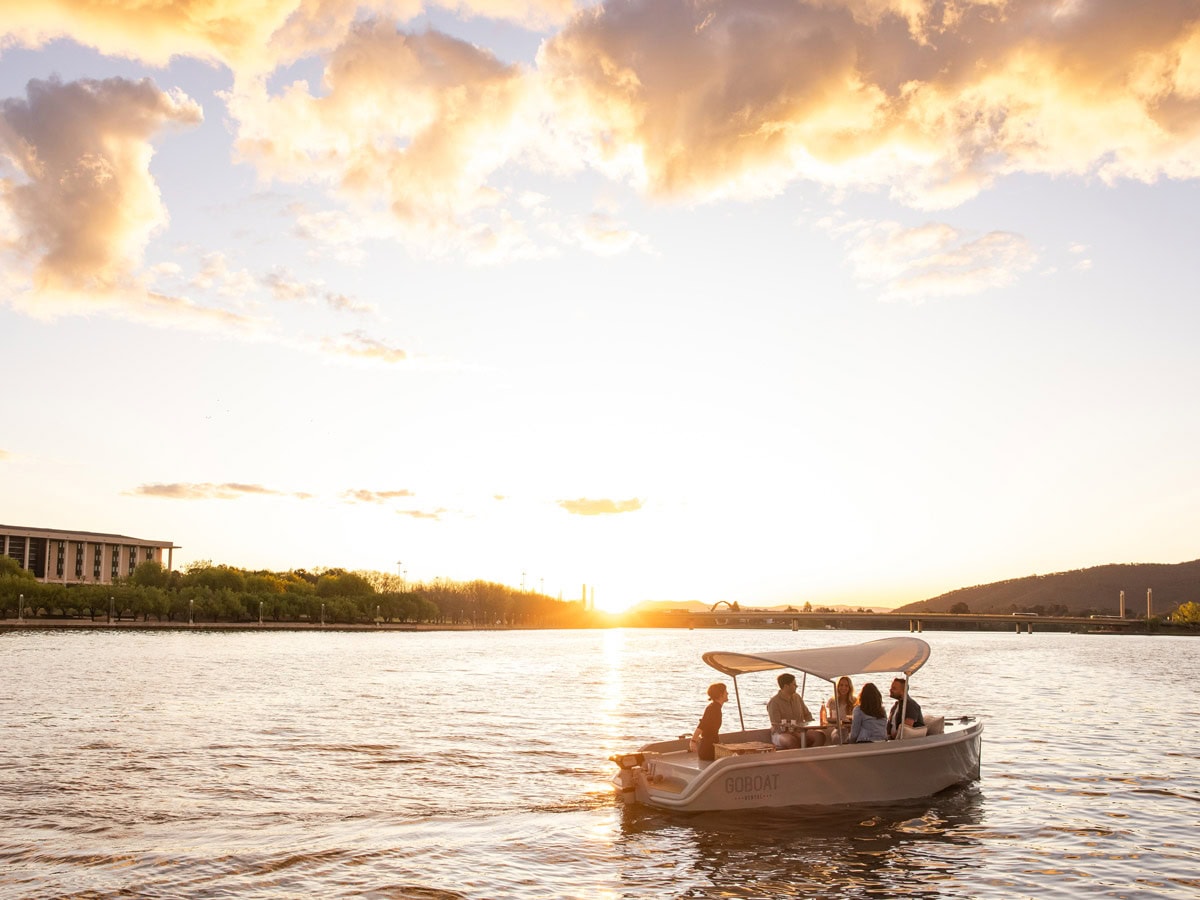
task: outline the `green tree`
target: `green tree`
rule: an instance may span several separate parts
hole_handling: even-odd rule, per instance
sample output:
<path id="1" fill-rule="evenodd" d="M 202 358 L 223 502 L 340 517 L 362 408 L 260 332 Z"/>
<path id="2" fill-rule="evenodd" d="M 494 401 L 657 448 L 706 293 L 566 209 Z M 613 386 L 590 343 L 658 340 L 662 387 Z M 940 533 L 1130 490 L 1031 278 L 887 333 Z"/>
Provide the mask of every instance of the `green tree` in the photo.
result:
<path id="1" fill-rule="evenodd" d="M 969 614 L 970 610 L 968 604 L 962 601 L 958 601 L 949 608 L 949 613 L 954 614 Z"/>
<path id="2" fill-rule="evenodd" d="M 5 615 L 11 610 L 16 613 L 20 604 L 20 596 L 24 593 L 26 607 L 31 606 L 30 602 L 39 583 L 33 573 L 22 568 L 14 558 L 4 556 L 0 558 L 0 607 Z"/>
<path id="3" fill-rule="evenodd" d="M 147 560 L 137 565 L 129 579 L 129 583 L 138 586 L 160 588 L 166 587 L 170 579 L 170 575 L 159 562 L 152 560 Z"/>
<path id="4" fill-rule="evenodd" d="M 321 575 L 316 583 L 316 593 L 318 597 L 326 598 L 339 597 L 365 597 L 374 595 L 375 589 L 367 579 L 360 575 L 339 570 L 332 570 Z"/>
<path id="5" fill-rule="evenodd" d="M 1200 603 L 1192 602 L 1185 602 L 1178 607 L 1171 616 L 1171 620 L 1175 623 L 1193 625 L 1200 625 Z"/>
<path id="6" fill-rule="evenodd" d="M 288 585 L 284 579 L 272 573 L 261 572 L 247 575 L 245 579 L 245 588 L 248 593 L 266 596 L 276 596 L 285 593 Z"/>
<path id="7" fill-rule="evenodd" d="M 36 578 L 32 572 L 21 567 L 17 560 L 7 556 L 0 556 L 0 579 L 7 578 L 15 578 L 19 580 L 32 582 L 36 583 Z"/>
<path id="8" fill-rule="evenodd" d="M 245 576 L 240 570 L 224 565 L 214 566 L 206 562 L 198 563 L 188 568 L 183 580 L 186 586 L 203 587 L 215 591 L 224 589 L 241 592 L 245 590 Z"/>
<path id="9" fill-rule="evenodd" d="M 73 605 L 81 611 L 86 610 L 90 618 L 94 621 L 97 615 L 106 615 L 108 610 L 108 598 L 110 594 L 105 585 L 77 585 L 71 588 Z"/>

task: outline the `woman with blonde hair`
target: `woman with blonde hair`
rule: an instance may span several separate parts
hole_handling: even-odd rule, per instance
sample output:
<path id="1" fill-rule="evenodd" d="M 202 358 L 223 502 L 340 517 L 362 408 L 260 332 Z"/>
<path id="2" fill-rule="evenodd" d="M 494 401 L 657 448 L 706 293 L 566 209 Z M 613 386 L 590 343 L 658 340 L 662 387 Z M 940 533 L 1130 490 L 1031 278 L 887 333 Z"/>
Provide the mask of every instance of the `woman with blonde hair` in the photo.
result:
<path id="1" fill-rule="evenodd" d="M 836 682 L 834 694 L 826 702 L 827 719 L 830 723 L 839 724 L 849 720 L 858 701 L 858 697 L 855 695 L 852 680 L 847 676 L 841 676 Z"/>

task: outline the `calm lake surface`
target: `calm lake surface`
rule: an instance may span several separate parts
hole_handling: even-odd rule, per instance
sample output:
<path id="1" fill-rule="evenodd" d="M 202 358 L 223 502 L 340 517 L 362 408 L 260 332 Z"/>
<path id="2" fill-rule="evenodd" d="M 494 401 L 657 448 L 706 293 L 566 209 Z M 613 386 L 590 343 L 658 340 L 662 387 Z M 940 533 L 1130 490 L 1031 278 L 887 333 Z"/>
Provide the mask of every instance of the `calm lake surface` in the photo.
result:
<path id="1" fill-rule="evenodd" d="M 843 897 L 1188 897 L 1200 896 L 1200 640 L 1174 637 L 925 633 L 933 658 L 912 682 L 926 712 L 980 715 L 986 721 L 980 783 L 902 805 L 746 814 L 666 814 L 618 804 L 611 793 L 609 754 L 694 728 L 710 681 L 727 679 L 702 664 L 707 649 L 758 650 L 820 646 L 888 636 L 884 633 L 643 630 L 467 633 L 236 633 L 30 630 L 0 636 L 0 896 L 11 897 L 747 898 L 811 895 Z M 761 725 L 774 683 L 769 675 L 739 678 L 747 725 Z M 812 708 L 827 686 L 809 679 L 807 697 Z"/>

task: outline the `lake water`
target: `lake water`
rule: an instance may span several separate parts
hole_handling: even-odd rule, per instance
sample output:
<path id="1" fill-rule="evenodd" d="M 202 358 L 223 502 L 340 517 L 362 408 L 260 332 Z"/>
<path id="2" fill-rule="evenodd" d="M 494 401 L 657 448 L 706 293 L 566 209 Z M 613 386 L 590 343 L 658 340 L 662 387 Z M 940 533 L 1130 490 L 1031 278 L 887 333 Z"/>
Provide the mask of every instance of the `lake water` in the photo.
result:
<path id="1" fill-rule="evenodd" d="M 899 805 L 747 814 L 666 814 L 618 804 L 611 794 L 609 754 L 692 730 L 702 710 L 707 683 L 727 679 L 700 663 L 702 651 L 784 649 L 882 637 L 884 633 L 648 630 L 436 633 L 31 631 L 0 634 L 0 897 L 186 897 L 569 898 L 964 897 L 1188 897 L 1200 896 L 1200 640 L 1171 637 L 925 633 L 933 658 L 912 682 L 926 712 L 980 715 L 985 721 L 982 780 L 927 800 Z M 768 675 L 739 678 L 748 726 L 762 724 L 774 681 Z M 809 680 L 809 706 L 825 694 Z"/>

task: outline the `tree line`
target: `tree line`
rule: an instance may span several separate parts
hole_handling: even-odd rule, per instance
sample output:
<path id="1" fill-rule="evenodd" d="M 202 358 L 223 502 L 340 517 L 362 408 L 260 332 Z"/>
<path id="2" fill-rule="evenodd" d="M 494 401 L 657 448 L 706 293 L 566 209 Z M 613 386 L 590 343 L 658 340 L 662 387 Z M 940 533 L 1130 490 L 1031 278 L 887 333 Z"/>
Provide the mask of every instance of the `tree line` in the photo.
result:
<path id="1" fill-rule="evenodd" d="M 109 584 L 43 584 L 11 558 L 0 557 L 0 616 L 39 618 L 77 618 L 155 621 L 168 623 L 211 622 L 242 623 L 249 622 L 351 624 L 428 624 L 515 627 L 576 627 L 592 624 L 594 616 L 578 602 L 564 602 L 533 591 L 516 590 L 505 585 L 479 580 L 464 582 L 438 579 L 431 583 L 406 583 L 398 576 L 376 571 L 348 571 L 338 568 L 281 572 L 251 571 L 205 561 L 196 562 L 179 571 L 168 571 L 152 560 L 139 564 L 131 575 Z"/>

